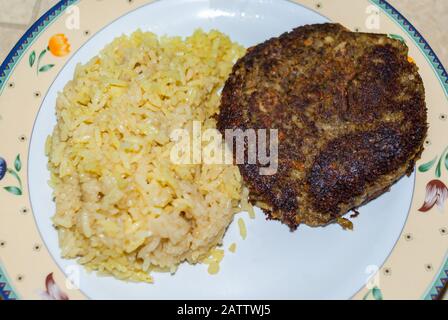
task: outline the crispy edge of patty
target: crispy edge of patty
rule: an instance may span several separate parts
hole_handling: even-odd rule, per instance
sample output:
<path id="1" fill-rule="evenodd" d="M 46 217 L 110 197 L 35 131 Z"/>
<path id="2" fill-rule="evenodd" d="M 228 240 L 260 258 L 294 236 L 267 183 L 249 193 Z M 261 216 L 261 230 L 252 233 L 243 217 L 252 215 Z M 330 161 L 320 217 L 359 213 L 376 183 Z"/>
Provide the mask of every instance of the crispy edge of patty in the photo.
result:
<path id="1" fill-rule="evenodd" d="M 308 195 L 305 206 L 297 202 L 297 191 L 299 187 L 292 182 L 290 177 L 285 178 L 281 175 L 288 175 L 292 167 L 281 168 L 276 177 L 266 178 L 258 175 L 259 165 L 239 165 L 241 173 L 251 192 L 251 201 L 262 208 L 269 218 L 281 220 L 292 228 L 302 223 L 312 226 L 321 226 L 338 220 L 344 214 L 368 202 L 389 190 L 391 185 L 398 181 L 403 176 L 411 173 L 423 150 L 423 142 L 427 133 L 426 115 L 423 84 L 416 67 L 406 60 L 396 70 L 392 70 L 386 65 L 383 69 L 375 70 L 385 74 L 390 73 L 395 79 L 402 68 L 413 68 L 410 73 L 414 75 L 414 86 L 416 83 L 415 101 L 411 101 L 416 107 L 409 113 L 405 113 L 408 123 L 415 121 L 412 127 L 403 133 L 399 127 L 389 131 L 389 136 L 394 137 L 382 147 L 390 147 L 389 159 L 381 159 L 381 152 L 376 151 L 383 168 L 380 168 L 368 159 L 359 159 L 355 165 L 362 169 L 363 163 L 365 167 L 375 171 L 371 174 L 365 174 L 352 184 L 350 175 L 334 170 L 333 178 L 327 173 L 333 163 L 342 160 L 337 151 L 329 145 L 334 144 L 339 147 L 344 146 L 344 138 L 349 143 L 371 138 L 379 137 L 378 150 L 382 150 L 381 139 L 388 139 L 388 133 L 375 130 L 364 132 L 359 130 L 350 135 L 340 137 L 339 142 L 332 140 L 327 146 L 323 146 L 315 157 L 307 175 L 305 186 L 300 191 Z M 301 27 L 249 49 L 247 54 L 236 63 L 223 91 L 221 109 L 221 113 L 218 118 L 218 128 L 223 134 L 225 129 L 232 128 L 248 129 L 260 125 L 246 120 L 240 102 L 245 93 L 243 84 L 244 74 L 264 62 L 260 52 L 267 51 L 281 56 L 282 40 L 293 42 L 297 39 L 306 40 L 310 37 L 322 38 L 342 34 L 344 39 L 354 41 L 353 34 L 339 24 L 321 24 Z M 384 35 L 364 34 L 356 34 L 356 37 L 370 37 L 374 40 L 383 39 L 386 45 L 393 45 L 390 52 L 378 49 L 378 54 L 390 55 L 392 60 L 398 55 L 407 56 L 408 48 L 403 44 Z M 358 111 L 362 113 L 365 106 L 360 105 Z M 368 153 L 370 148 L 365 146 L 361 149 Z M 371 48 L 382 47 L 372 44 Z M 365 94 L 361 90 L 361 100 Z M 373 98 L 378 93 L 373 91 Z M 388 127 L 379 129 L 384 131 Z M 350 156 L 346 161 L 350 162 Z M 333 183 L 339 179 L 339 183 Z M 366 90 L 372 89 L 367 86 Z"/>

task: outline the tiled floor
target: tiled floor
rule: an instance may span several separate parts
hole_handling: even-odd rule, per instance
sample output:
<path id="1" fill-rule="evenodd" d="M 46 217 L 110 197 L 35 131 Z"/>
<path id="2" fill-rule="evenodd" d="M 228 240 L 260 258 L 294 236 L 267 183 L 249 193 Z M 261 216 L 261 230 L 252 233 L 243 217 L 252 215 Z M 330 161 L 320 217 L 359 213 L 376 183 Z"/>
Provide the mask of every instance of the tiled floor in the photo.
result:
<path id="1" fill-rule="evenodd" d="M 409 19 L 425 37 L 435 50 L 443 62 L 445 66 L 448 66 L 448 35 L 446 25 L 446 21 L 448 18 L 448 0 L 390 0 L 390 3 L 393 5 Z M 0 0 L 0 62 L 2 62 L 10 50 L 20 37 L 34 21 L 52 6 L 56 4 L 59 0 Z"/>
<path id="2" fill-rule="evenodd" d="M 56 4 L 59 0 L 0 0 L 0 62 L 2 62 L 14 45 L 31 24 L 42 15 L 51 7 Z"/>
<path id="3" fill-rule="evenodd" d="M 446 22 L 448 19 L 448 0 L 389 0 L 389 2 L 408 18 L 421 33 L 433 48 L 443 63 L 445 67 L 448 67 L 448 30 Z"/>

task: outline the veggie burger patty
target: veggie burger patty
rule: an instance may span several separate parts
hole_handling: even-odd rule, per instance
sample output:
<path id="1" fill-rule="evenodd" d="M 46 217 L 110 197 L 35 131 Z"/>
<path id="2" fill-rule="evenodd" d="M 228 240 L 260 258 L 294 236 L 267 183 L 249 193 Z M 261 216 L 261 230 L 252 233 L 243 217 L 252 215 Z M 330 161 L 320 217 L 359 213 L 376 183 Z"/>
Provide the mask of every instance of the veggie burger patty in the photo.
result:
<path id="1" fill-rule="evenodd" d="M 408 48 L 403 42 L 378 34 L 354 33 L 338 24 L 319 24 L 300 27 L 249 49 L 246 55 L 238 61 L 224 87 L 218 121 L 218 129 L 224 134 L 226 129 L 278 129 L 278 171 L 272 175 L 260 175 L 260 164 L 238 164 L 244 180 L 250 191 L 250 201 L 262 208 L 269 218 L 280 220 L 294 229 L 302 223 L 312 226 L 321 226 L 333 222 L 343 222 L 342 215 L 366 203 L 389 190 L 392 184 L 405 175 L 410 175 L 423 150 L 423 145 L 427 132 L 427 119 L 424 87 L 417 67 L 408 56 Z"/>

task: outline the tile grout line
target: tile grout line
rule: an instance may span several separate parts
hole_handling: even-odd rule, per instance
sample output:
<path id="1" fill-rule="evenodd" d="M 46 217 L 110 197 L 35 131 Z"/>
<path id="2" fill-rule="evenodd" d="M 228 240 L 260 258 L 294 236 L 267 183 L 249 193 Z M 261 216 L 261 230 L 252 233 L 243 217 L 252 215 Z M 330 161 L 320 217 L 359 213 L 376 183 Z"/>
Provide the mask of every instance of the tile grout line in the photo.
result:
<path id="1" fill-rule="evenodd" d="M 16 29 L 23 30 L 21 29 L 25 29 L 29 26 L 26 24 L 13 23 L 7 22 L 0 22 L 0 28 L 5 28 Z"/>
<path id="2" fill-rule="evenodd" d="M 31 25 L 35 22 L 38 17 L 39 19 L 38 15 L 41 7 L 42 1 L 43 0 L 36 0 L 36 1 L 33 8 L 32 13 L 31 22 L 30 20 L 29 25 Z"/>

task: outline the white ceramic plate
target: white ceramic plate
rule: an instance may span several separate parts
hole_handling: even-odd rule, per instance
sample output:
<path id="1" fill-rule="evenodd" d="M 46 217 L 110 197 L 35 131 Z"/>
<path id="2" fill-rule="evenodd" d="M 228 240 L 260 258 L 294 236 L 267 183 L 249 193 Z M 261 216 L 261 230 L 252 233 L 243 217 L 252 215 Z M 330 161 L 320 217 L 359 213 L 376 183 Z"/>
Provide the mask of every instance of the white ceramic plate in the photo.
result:
<path id="1" fill-rule="evenodd" d="M 372 293 L 372 287 L 365 288 L 368 281 L 385 263 L 401 236 L 412 208 L 416 176 L 403 178 L 390 192 L 361 208 L 359 217 L 354 219 L 354 232 L 345 231 L 337 225 L 313 229 L 302 225 L 295 233 L 277 222 L 267 222 L 259 209 L 255 221 L 244 213 L 240 215 L 246 222 L 249 237 L 243 241 L 239 235 L 237 223 L 232 223 L 224 239 L 224 248 L 235 241 L 238 245 L 236 253 L 226 253 L 218 275 L 209 275 L 204 265 L 183 264 L 175 275 L 153 273 L 155 284 L 129 283 L 87 272 L 73 261 L 61 259 L 57 234 L 50 220 L 55 211 L 51 189 L 46 183 L 49 179 L 44 151 L 45 140 L 51 133 L 55 124 L 55 103 L 57 94 L 73 76 L 75 65 L 86 62 L 116 37 L 124 33 L 129 34 L 138 29 L 155 32 L 160 35 L 190 35 L 197 27 L 206 30 L 217 29 L 227 34 L 234 40 L 248 47 L 301 25 L 326 22 L 331 14 L 343 17 L 336 20 L 352 28 L 351 18 L 332 9 L 324 10 L 329 1 L 303 1 L 303 5 L 283 0 L 189 0 L 135 1 L 127 7 L 115 0 L 104 2 L 74 1 L 81 13 L 82 28 L 78 31 L 64 31 L 72 41 L 73 53 L 49 74 L 39 90 L 42 94 L 41 106 L 29 118 L 30 142 L 27 151 L 29 204 L 37 226 L 37 238 L 42 240 L 49 257 L 48 265 L 57 264 L 51 271 L 60 274 L 59 278 L 79 276 L 79 290 L 62 289 L 75 298 L 87 297 L 95 299 L 207 299 L 211 298 L 228 299 L 344 299 Z M 51 31 L 46 30 L 40 38 L 57 32 L 58 28 L 64 28 L 64 18 L 60 13 Z M 423 69 L 430 74 L 424 79 L 427 83 L 435 77 L 428 64 Z M 415 59 L 425 64 L 425 56 L 420 53 Z M 87 27 L 91 36 L 83 38 L 81 34 Z M 376 284 L 375 298 L 379 298 L 380 287 Z M 26 288 L 24 297 L 34 297 Z M 24 281 L 16 279 L 19 288 Z M 7 270 L 14 270 L 13 261 Z M 104 18 L 98 11 L 104 8 Z M 367 2 L 360 8 L 369 8 Z M 355 11 L 359 8 L 346 8 Z M 93 14 L 88 9 L 98 12 Z"/>

